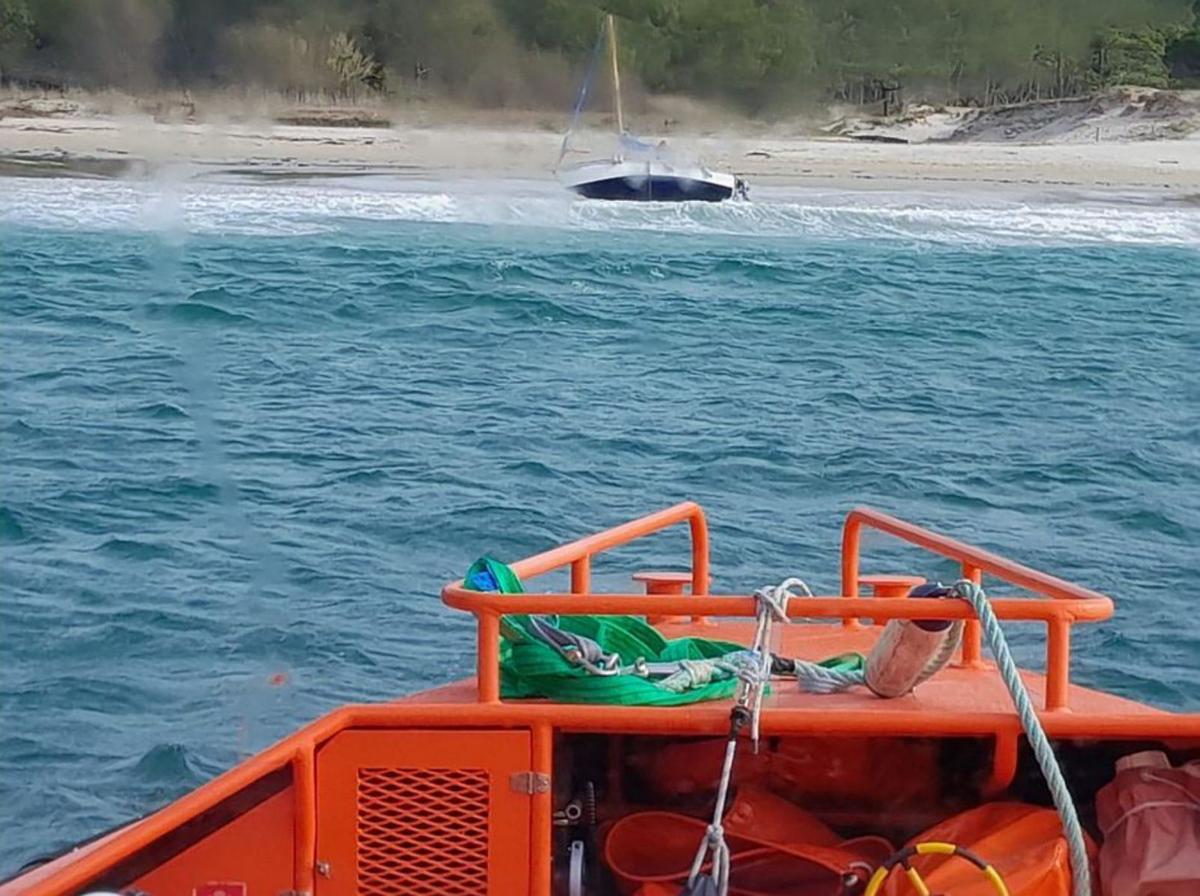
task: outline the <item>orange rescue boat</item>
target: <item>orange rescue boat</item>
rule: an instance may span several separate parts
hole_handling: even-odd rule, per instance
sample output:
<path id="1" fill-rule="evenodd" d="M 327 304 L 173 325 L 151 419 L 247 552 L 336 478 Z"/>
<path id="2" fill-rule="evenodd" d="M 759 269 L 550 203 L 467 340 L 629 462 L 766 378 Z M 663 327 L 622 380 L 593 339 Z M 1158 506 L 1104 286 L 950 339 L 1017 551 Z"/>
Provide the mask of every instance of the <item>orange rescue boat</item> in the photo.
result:
<path id="1" fill-rule="evenodd" d="M 1200 715 L 1172 713 L 1076 685 L 1070 679 L 1071 628 L 1112 616 L 1110 597 L 878 511 L 859 507 L 848 514 L 842 531 L 840 595 L 811 596 L 794 583 L 749 594 L 711 594 L 708 527 L 701 507 L 689 501 L 510 564 L 521 583 L 569 569 L 569 592 L 478 590 L 462 580 L 444 586 L 443 602 L 477 619 L 477 675 L 385 704 L 345 705 L 151 815 L 19 873 L 0 885 L 0 896 L 59 896 L 94 892 L 176 896 L 371 896 L 689 894 L 1052 894 L 1079 892 L 1082 870 L 1041 769 L 1032 725 L 1044 731 L 1081 828 L 1093 893 L 1112 877 L 1104 862 L 1135 862 L 1119 846 L 1146 805 L 1112 809 L 1102 824 L 1096 795 L 1113 784 L 1115 768 L 1199 769 Z M 626 674 L 654 680 L 645 658 L 614 660 L 567 623 L 584 616 L 643 616 L 685 659 L 659 664 L 695 683 L 726 680 L 726 697 L 673 705 L 634 705 L 509 696 L 506 672 L 515 619 L 542 620 L 532 631 L 567 661 L 613 682 Z M 593 591 L 591 565 L 603 553 L 683 523 L 691 529 L 690 571 L 635 573 L 644 594 Z M 1011 684 L 1033 701 L 1024 724 L 998 666 L 983 650 L 988 607 L 999 620 L 1045 626 L 1045 672 L 1022 670 Z M 961 571 L 959 590 L 931 591 L 921 574 L 861 572 L 860 536 L 870 528 L 926 551 L 931 568 L 952 561 Z M 1169 849 L 1182 888 L 1143 892 L 1198 892 L 1200 855 L 1187 853 L 1189 814 L 1175 807 L 1180 847 Z M 889 696 L 869 670 L 883 652 L 919 673 Z M 830 656 L 824 668 L 849 678 L 816 694 L 788 678 Z M 718 643 L 745 648 L 711 660 L 695 660 L 697 646 Z M 1188 797 L 1186 772 L 1176 803 L 1200 807 L 1200 785 Z M 924 638 L 943 656 L 906 656 Z M 971 589 L 986 579 L 994 594 Z"/>

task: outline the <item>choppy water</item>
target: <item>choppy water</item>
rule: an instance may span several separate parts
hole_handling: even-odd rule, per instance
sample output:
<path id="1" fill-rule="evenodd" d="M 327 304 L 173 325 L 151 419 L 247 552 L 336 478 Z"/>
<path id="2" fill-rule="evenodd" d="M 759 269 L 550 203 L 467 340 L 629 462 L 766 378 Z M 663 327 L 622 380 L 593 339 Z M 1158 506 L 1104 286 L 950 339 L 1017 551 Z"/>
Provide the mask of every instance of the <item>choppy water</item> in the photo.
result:
<path id="1" fill-rule="evenodd" d="M 688 496 L 706 504 L 713 524 L 716 585 L 742 591 L 794 572 L 834 590 L 839 517 L 855 502 L 868 502 L 981 542 L 1116 596 L 1118 618 L 1076 636 L 1075 679 L 1168 707 L 1199 709 L 1200 626 L 1194 608 L 1200 552 L 1200 209 L 1149 205 L 760 191 L 753 206 L 624 207 L 572 202 L 528 184 L 438 184 L 365 179 L 321 182 L 129 183 L 76 180 L 0 180 L 1 551 L 0 868 L 160 804 L 338 702 L 386 698 L 470 669 L 470 626 L 438 604 L 436 589 L 485 550 L 510 558 Z M 607 567 L 684 560 L 684 539 L 670 536 Z M 1040 633 L 1019 629 L 1019 655 L 1040 659 Z M 903 567 L 948 576 L 951 570 L 904 555 Z M 896 555 L 875 541 L 876 568 L 896 568 Z"/>

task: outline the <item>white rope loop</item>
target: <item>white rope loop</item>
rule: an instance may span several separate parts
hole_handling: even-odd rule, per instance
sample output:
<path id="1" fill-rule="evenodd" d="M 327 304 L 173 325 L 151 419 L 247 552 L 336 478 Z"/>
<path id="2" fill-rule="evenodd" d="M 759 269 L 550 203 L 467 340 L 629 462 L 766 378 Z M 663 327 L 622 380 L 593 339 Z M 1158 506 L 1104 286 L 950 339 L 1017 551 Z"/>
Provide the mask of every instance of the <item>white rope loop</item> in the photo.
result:
<path id="1" fill-rule="evenodd" d="M 756 602 L 756 633 L 751 649 L 757 658 L 756 680 L 749 683 L 741 702 L 751 710 L 751 740 L 757 753 L 760 736 L 760 714 L 766 686 L 771 677 L 772 658 L 770 650 L 770 642 L 773 623 L 778 622 L 786 624 L 789 620 L 788 612 L 790 600 L 798 596 L 796 590 L 811 598 L 814 594 L 806 583 L 798 577 L 791 577 L 774 586 L 768 586 L 758 589 L 754 595 Z"/>

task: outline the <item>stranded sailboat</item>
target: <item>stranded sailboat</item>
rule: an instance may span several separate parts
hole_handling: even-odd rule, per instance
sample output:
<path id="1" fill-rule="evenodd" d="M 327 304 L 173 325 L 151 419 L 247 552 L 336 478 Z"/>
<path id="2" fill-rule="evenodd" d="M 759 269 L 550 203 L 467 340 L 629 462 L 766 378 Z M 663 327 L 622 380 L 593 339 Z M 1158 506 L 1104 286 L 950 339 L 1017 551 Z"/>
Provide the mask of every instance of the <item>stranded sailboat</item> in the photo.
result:
<path id="1" fill-rule="evenodd" d="M 656 145 L 640 140 L 626 133 L 622 107 L 614 17 L 608 15 L 575 107 L 571 126 L 564 137 L 556 172 L 564 186 L 583 197 L 594 199 L 635 201 L 721 201 L 735 197 L 746 198 L 749 190 L 744 180 L 730 173 L 714 171 L 701 163 L 684 162 L 673 158 L 663 142 Z M 570 138 L 578 123 L 602 46 L 606 41 L 609 49 L 617 136 L 617 145 L 611 157 L 584 161 L 566 166 L 561 163 L 570 149 Z"/>

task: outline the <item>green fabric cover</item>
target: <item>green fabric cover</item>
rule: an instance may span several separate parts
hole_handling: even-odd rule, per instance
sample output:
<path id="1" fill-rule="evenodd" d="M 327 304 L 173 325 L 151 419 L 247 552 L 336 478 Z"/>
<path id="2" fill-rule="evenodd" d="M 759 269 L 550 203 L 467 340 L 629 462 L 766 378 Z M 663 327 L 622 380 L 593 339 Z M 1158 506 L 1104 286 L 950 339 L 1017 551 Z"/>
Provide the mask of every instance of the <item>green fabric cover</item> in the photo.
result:
<path id="1" fill-rule="evenodd" d="M 738 679 L 731 677 L 701 685 L 680 693 L 667 690 L 653 680 L 630 674 L 598 676 L 570 663 L 558 651 L 530 634 L 528 615 L 509 615 L 501 617 L 500 673 L 502 698 L 547 698 L 566 703 L 590 703 L 619 705 L 670 706 L 731 697 L 737 689 Z M 619 655 L 622 665 L 631 665 L 640 659 L 650 662 L 714 659 L 747 649 L 742 644 L 692 637 L 668 640 L 638 616 L 569 615 L 545 617 L 561 630 L 591 638 L 606 653 Z M 495 590 L 506 595 L 525 592 L 519 578 L 506 564 L 486 555 L 475 562 L 464 579 L 467 588 L 480 591 L 481 584 L 496 585 Z M 836 656 L 822 664 L 847 668 L 863 662 L 860 654 Z"/>

